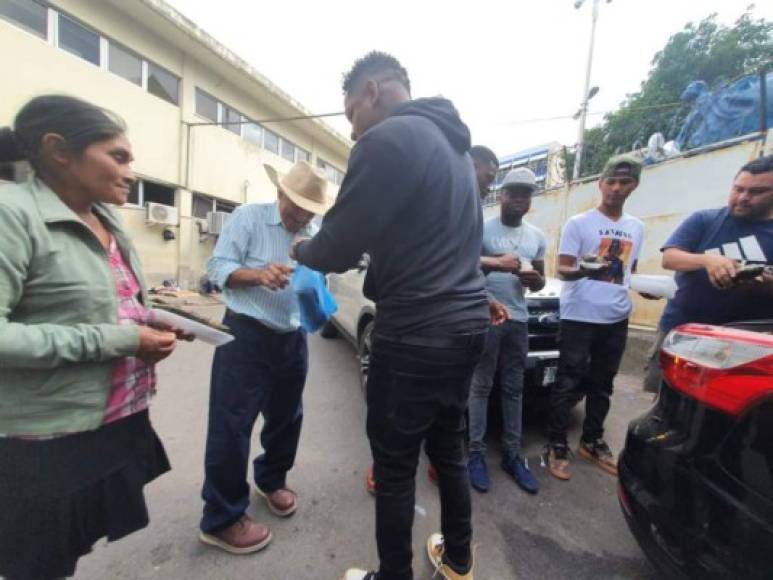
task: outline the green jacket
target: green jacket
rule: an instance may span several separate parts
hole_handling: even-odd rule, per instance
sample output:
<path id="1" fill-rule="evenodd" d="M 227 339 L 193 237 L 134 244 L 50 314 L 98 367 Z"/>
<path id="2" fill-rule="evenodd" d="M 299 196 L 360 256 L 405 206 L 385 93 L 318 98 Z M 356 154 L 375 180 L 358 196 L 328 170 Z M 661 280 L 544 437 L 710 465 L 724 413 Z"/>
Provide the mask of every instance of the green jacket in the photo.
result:
<path id="1" fill-rule="evenodd" d="M 25 183 L 0 186 L 0 435 L 25 434 L 40 435 L 91 430 L 101 425 L 109 392 L 114 359 L 135 354 L 139 343 L 139 326 L 119 325 L 117 320 L 118 300 L 114 280 L 105 251 L 92 231 L 41 180 L 33 179 Z M 141 286 L 143 302 L 147 304 L 146 288 L 137 256 L 116 215 L 107 205 L 97 204 L 94 209 L 114 236 L 118 246 Z"/>

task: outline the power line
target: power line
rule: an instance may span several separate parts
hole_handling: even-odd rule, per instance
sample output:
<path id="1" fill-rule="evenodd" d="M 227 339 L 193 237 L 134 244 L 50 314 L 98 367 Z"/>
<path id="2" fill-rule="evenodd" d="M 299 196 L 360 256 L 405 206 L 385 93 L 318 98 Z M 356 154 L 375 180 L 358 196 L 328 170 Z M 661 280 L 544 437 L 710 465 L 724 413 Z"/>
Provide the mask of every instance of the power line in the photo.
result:
<path id="1" fill-rule="evenodd" d="M 305 115 L 301 115 L 289 117 L 278 117 L 255 120 L 247 119 L 236 121 L 208 122 L 195 122 L 193 123 L 185 122 L 185 124 L 192 127 L 205 126 L 222 126 L 252 124 L 260 125 L 273 123 L 277 123 L 343 116 L 345 112 L 332 112 L 328 113 Z M 533 118 L 499 122 L 495 123 L 498 125 L 512 125 L 545 122 L 560 120 L 573 119 L 575 115 L 561 115 L 557 116 Z M 624 111 L 639 111 L 663 109 L 672 109 L 680 106 L 684 103 L 678 102 L 625 108 Z M 595 116 L 618 112 L 622 109 L 617 110 L 597 111 L 590 111 L 586 114 Z"/>
<path id="2" fill-rule="evenodd" d="M 290 117 L 285 117 L 271 118 L 259 120 L 246 119 L 238 121 L 206 122 L 198 122 L 190 123 L 186 122 L 185 124 L 192 127 L 201 126 L 221 126 L 232 125 L 255 124 L 262 125 L 262 124 L 286 122 L 340 116 L 346 114 L 343 112 L 326 113 L 307 115 L 302 115 Z"/>
<path id="3" fill-rule="evenodd" d="M 661 109 L 671 109 L 682 105 L 684 103 L 678 102 L 661 104 L 613 110 L 588 112 L 587 115 L 601 115 L 618 112 L 622 110 L 629 111 L 637 111 Z M 523 119 L 503 122 L 495 124 L 502 125 L 510 125 L 534 123 L 569 119 L 573 119 L 576 115 L 563 115 L 559 116 L 537 118 Z"/>

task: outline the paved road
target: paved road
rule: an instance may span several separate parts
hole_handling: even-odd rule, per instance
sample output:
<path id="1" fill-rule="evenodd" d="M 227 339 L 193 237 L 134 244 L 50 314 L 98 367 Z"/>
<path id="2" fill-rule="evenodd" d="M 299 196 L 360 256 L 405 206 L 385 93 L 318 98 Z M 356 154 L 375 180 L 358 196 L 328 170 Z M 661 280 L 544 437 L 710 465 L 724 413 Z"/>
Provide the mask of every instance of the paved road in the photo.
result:
<path id="1" fill-rule="evenodd" d="M 254 497 L 249 514 L 272 524 L 275 541 L 262 553 L 246 556 L 231 556 L 197 542 L 209 374 L 212 348 L 199 343 L 185 344 L 159 368 L 159 393 L 152 411 L 153 420 L 167 448 L 174 470 L 147 487 L 152 522 L 148 528 L 112 545 L 101 544 L 81 562 L 76 578 L 86 580 L 212 579 L 313 580 L 337 580 L 349 565 L 375 565 L 373 501 L 363 487 L 364 470 L 370 459 L 364 432 L 364 405 L 357 378 L 357 365 L 352 350 L 345 341 L 311 338 L 311 368 L 305 398 L 306 415 L 297 466 L 290 475 L 289 484 L 300 493 L 301 509 L 289 520 L 274 519 L 260 500 Z M 531 425 L 525 433 L 526 450 L 543 488 L 535 498 L 522 493 L 499 469 L 497 448 L 490 450 L 494 489 L 487 495 L 474 494 L 474 522 L 477 551 L 476 580 L 625 578 L 653 580 L 657 577 L 631 537 L 618 509 L 614 479 L 578 459 L 573 480 L 565 484 L 553 479 L 538 465 L 543 436 L 540 426 Z M 433 574 L 423 551 L 423 541 L 440 524 L 437 491 L 427 480 L 423 463 L 417 485 L 417 510 L 414 528 L 415 574 L 417 580 L 429 579 Z M 619 382 L 608 427 L 609 441 L 618 450 L 628 421 L 648 406 L 650 398 L 639 391 L 635 378 L 624 376 Z M 576 441 L 580 412 L 573 415 L 573 436 Z M 256 436 L 252 447 L 259 448 Z"/>

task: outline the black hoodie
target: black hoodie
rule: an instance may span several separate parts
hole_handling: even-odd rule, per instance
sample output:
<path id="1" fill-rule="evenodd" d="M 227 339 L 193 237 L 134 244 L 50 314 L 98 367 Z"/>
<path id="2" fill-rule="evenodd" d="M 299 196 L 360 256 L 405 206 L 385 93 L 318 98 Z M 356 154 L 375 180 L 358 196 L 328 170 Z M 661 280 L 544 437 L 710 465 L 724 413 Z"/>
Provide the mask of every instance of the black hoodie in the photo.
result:
<path id="1" fill-rule="evenodd" d="M 346 175 L 335 205 L 327 214 L 317 235 L 297 248 L 298 261 L 318 271 L 343 272 L 355 266 L 364 252 L 371 258 L 363 292 L 377 304 L 376 332 L 383 334 L 440 334 L 484 330 L 489 318 L 484 278 L 479 267 L 482 239 L 482 213 L 474 169 L 467 151 L 470 146 L 470 132 L 449 100 L 438 98 L 411 100 L 397 107 L 387 119 L 365 132 L 352 150 Z"/>

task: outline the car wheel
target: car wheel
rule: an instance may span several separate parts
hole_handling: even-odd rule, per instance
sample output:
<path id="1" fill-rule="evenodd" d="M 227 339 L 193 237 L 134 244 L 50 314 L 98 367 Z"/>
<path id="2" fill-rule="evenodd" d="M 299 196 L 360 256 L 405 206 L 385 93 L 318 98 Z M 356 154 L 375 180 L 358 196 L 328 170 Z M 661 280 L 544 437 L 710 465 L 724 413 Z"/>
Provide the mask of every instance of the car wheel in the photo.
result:
<path id="1" fill-rule="evenodd" d="M 320 331 L 320 335 L 324 338 L 329 339 L 334 339 L 339 337 L 340 335 L 338 328 L 334 325 L 332 321 L 327 321 L 324 325 Z"/>
<path id="2" fill-rule="evenodd" d="M 360 365 L 360 379 L 361 387 L 364 391 L 366 387 L 371 362 L 372 342 L 372 335 L 374 326 L 374 322 L 370 321 L 365 326 L 360 336 L 358 350 L 358 357 Z"/>

